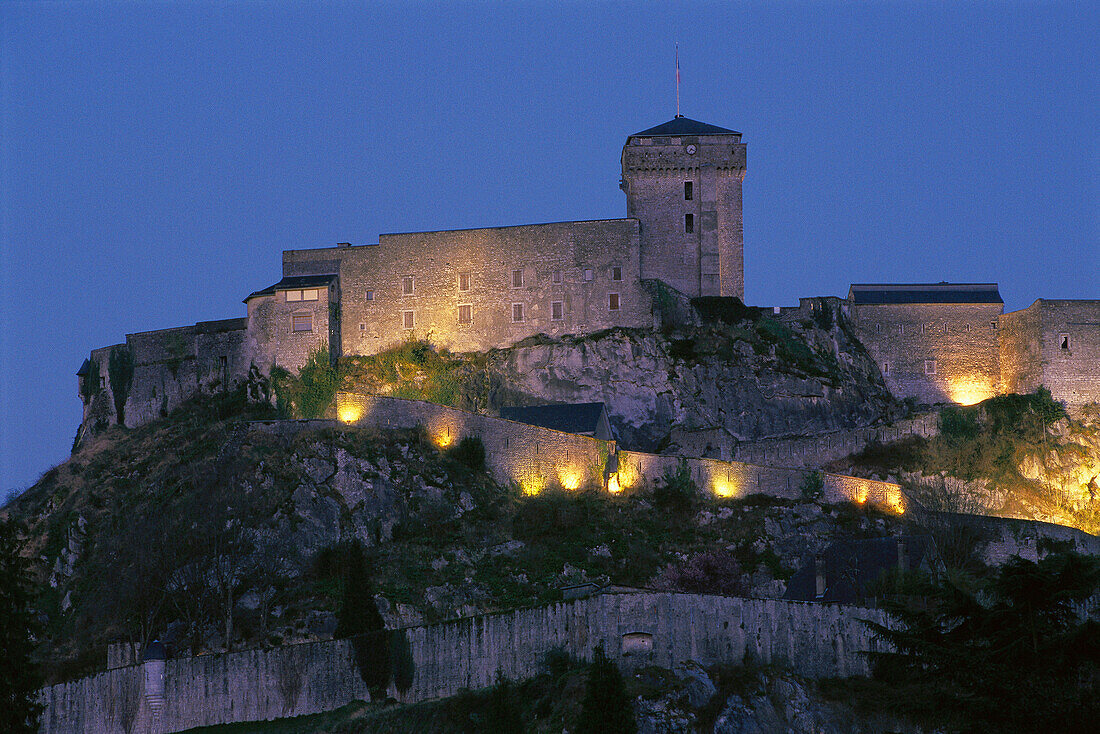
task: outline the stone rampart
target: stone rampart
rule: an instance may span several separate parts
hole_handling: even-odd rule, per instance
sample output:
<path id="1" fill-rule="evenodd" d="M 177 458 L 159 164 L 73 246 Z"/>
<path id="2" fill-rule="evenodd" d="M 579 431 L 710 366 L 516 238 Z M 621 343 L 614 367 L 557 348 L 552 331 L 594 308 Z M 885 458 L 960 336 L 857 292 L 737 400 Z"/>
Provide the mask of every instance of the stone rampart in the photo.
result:
<path id="1" fill-rule="evenodd" d="M 384 428 L 410 428 L 422 425 L 435 444 L 445 449 L 466 436 L 478 436 L 485 446 L 487 467 L 499 482 L 518 484 L 526 494 L 535 494 L 549 487 L 559 486 L 570 490 L 588 486 L 603 488 L 613 493 L 653 486 L 665 473 L 676 469 L 681 461 L 687 465 L 697 486 L 705 493 L 724 498 L 761 494 L 796 499 L 809 470 L 768 466 L 701 458 L 689 458 L 618 450 L 614 442 L 524 424 L 422 401 L 342 393 L 337 396 L 337 412 L 342 422 Z M 893 511 L 904 511 L 905 503 L 899 485 L 853 477 L 825 474 L 825 498 L 829 502 L 855 501 L 868 502 Z"/>
<path id="2" fill-rule="evenodd" d="M 869 669 L 864 651 L 882 649 L 862 620 L 888 621 L 881 611 L 840 605 L 656 592 L 603 594 L 572 601 L 404 629 L 414 667 L 412 686 L 401 699 L 409 703 L 452 695 L 462 690 L 492 686 L 498 671 L 514 681 L 537 674 L 547 652 L 558 648 L 579 659 L 589 659 L 598 644 L 626 670 L 650 664 L 668 667 L 690 660 L 705 665 L 742 663 L 747 653 L 755 660 L 789 666 L 794 673 L 810 677 L 865 675 Z M 353 663 L 350 643 L 340 640 L 277 648 L 168 660 L 164 672 L 164 704 L 155 723 L 143 686 L 141 665 L 122 668 L 43 689 L 41 699 L 46 706 L 41 728 L 42 734 L 106 734 L 121 731 L 125 711 L 135 711 L 133 732 L 173 732 L 199 726 L 272 719 L 327 711 L 369 696 Z"/>

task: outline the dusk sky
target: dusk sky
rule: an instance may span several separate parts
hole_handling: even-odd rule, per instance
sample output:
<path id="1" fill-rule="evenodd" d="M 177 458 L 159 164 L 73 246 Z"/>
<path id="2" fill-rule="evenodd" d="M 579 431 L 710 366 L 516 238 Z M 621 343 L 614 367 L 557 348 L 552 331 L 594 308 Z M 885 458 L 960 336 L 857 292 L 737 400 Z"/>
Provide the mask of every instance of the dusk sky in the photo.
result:
<path id="1" fill-rule="evenodd" d="M 0 329 L 0 493 L 24 488 L 67 456 L 82 413 L 75 373 L 91 348 L 123 342 L 128 333 L 245 315 L 244 296 L 279 280 L 282 249 L 377 242 L 379 233 L 623 217 L 627 206 L 618 185 L 620 150 L 628 135 L 668 120 L 675 114 L 673 43 L 680 42 L 682 112 L 688 117 L 741 131 L 749 153 L 744 199 L 746 301 L 754 305 L 796 304 L 799 295 L 845 295 L 850 282 L 997 281 L 1009 311 L 1043 298 L 1100 298 L 1100 3 L 675 3 L 7 2 L 0 4 L 0 273 L 4 329 Z"/>

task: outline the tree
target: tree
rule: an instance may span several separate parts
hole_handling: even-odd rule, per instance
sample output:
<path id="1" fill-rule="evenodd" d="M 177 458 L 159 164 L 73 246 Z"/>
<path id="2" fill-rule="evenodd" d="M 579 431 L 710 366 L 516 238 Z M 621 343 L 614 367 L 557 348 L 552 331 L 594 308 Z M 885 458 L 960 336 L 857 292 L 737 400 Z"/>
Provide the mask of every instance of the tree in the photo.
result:
<path id="1" fill-rule="evenodd" d="M 131 388 L 134 371 L 133 357 L 128 347 L 115 347 L 110 353 L 108 363 L 108 377 L 115 404 L 118 425 L 125 425 L 124 416 L 124 408 Z"/>
<path id="2" fill-rule="evenodd" d="M 485 708 L 484 731 L 494 734 L 522 734 L 524 730 L 521 714 L 516 698 L 516 693 L 511 682 L 498 670 L 495 684 L 489 693 Z"/>
<path id="3" fill-rule="evenodd" d="M 370 691 L 372 700 L 382 700 L 390 680 L 391 671 L 390 644 L 383 619 L 375 603 L 362 547 L 358 541 L 353 541 L 346 550 L 344 579 L 340 605 L 337 612 L 337 625 L 334 638 L 351 638 L 356 665 L 363 680 Z"/>
<path id="4" fill-rule="evenodd" d="M 18 527 L 11 520 L 0 520 L 0 731 L 15 733 L 37 733 L 41 706 L 37 700 L 37 690 L 42 684 L 41 674 L 31 658 L 36 635 L 40 634 L 40 627 L 31 607 L 32 598 L 30 572 L 27 561 L 19 553 Z"/>
<path id="5" fill-rule="evenodd" d="M 589 667 L 587 684 L 581 712 L 576 729 L 577 734 L 635 734 L 637 728 L 630 700 L 626 693 L 623 678 L 616 664 L 607 657 L 601 645 L 596 648 L 593 660 Z"/>
<path id="6" fill-rule="evenodd" d="M 889 600 L 884 606 L 898 623 L 890 627 L 870 623 L 877 636 L 889 643 L 895 650 L 872 655 L 875 677 L 887 685 L 887 691 L 905 691 L 895 703 L 899 710 L 909 710 L 939 728 L 1008 732 L 1090 730 L 1100 714 L 1100 624 L 1078 617 L 1078 606 L 1100 589 L 1100 560 L 1071 553 L 1053 553 L 1037 563 L 1014 557 L 982 588 L 972 591 L 950 582 L 925 581 L 920 593 Z"/>

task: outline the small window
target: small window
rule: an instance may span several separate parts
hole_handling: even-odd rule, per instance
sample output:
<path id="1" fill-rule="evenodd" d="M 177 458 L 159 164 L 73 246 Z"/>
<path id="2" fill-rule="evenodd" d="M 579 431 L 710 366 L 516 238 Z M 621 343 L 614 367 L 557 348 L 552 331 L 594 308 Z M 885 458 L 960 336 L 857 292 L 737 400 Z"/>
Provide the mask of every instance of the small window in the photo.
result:
<path id="1" fill-rule="evenodd" d="M 414 276 L 404 276 L 403 278 L 402 291 L 403 295 L 414 295 Z"/>
<path id="2" fill-rule="evenodd" d="M 1071 347 L 1070 342 L 1070 335 L 1067 333 L 1060 333 L 1059 336 L 1059 345 L 1061 350 L 1065 351 L 1069 351 Z"/>
<path id="3" fill-rule="evenodd" d="M 523 287 L 523 272 L 520 268 L 512 271 L 512 288 L 519 288 Z"/>
<path id="4" fill-rule="evenodd" d="M 471 275 L 468 273 L 459 273 L 459 291 L 469 291 L 471 288 Z"/>
<path id="5" fill-rule="evenodd" d="M 410 310 L 402 312 L 403 324 L 403 329 L 413 329 L 415 325 L 415 312 Z"/>
<path id="6" fill-rule="evenodd" d="M 361 331 L 365 331 L 366 329 L 366 324 L 364 323 L 359 323 L 359 330 Z"/>
<path id="7" fill-rule="evenodd" d="M 990 323 L 990 327 L 991 331 L 996 331 L 997 329 L 997 321 L 991 321 Z"/>
<path id="8" fill-rule="evenodd" d="M 937 369 L 936 360 L 924 360 L 924 373 L 927 375 L 937 375 Z"/>
<path id="9" fill-rule="evenodd" d="M 612 269 L 612 281 L 622 281 L 622 268 L 619 266 L 613 266 Z"/>
<path id="10" fill-rule="evenodd" d="M 292 317 L 292 332 L 312 332 L 312 314 L 294 314 Z"/>
<path id="11" fill-rule="evenodd" d="M 890 375 L 891 371 L 891 364 L 887 360 L 883 362 L 882 370 L 884 375 Z"/>
<path id="12" fill-rule="evenodd" d="M 459 305 L 458 310 L 458 323 L 463 324 L 472 324 L 472 305 L 465 304 L 463 305 Z"/>
<path id="13" fill-rule="evenodd" d="M 285 300 L 288 302 L 297 302 L 302 300 L 302 291 L 298 290 L 289 290 L 285 292 Z"/>
<path id="14" fill-rule="evenodd" d="M 970 325 L 971 324 L 967 323 L 965 324 L 964 325 L 964 332 L 969 333 L 970 331 Z"/>
<path id="15" fill-rule="evenodd" d="M 685 181 L 684 184 L 684 199 L 689 201 L 693 199 L 693 181 Z"/>
<path id="16" fill-rule="evenodd" d="M 551 317 L 553 321 L 562 321 L 564 318 L 564 305 L 562 301 L 551 302 Z"/>
<path id="17" fill-rule="evenodd" d="M 366 290 L 364 296 L 364 301 L 373 301 L 375 298 L 375 294 L 373 290 Z"/>
<path id="18" fill-rule="evenodd" d="M 552 271 L 552 282 L 555 284 L 562 284 L 562 272 L 559 268 Z"/>
<path id="19" fill-rule="evenodd" d="M 523 304 L 517 303 L 512 305 L 512 321 L 515 323 L 524 322 L 524 309 Z"/>
<path id="20" fill-rule="evenodd" d="M 898 326 L 898 333 L 899 335 L 904 334 L 904 325 L 900 324 Z"/>
<path id="21" fill-rule="evenodd" d="M 691 213 L 686 213 L 684 220 L 684 229 L 685 233 L 694 233 L 694 215 Z"/>
<path id="22" fill-rule="evenodd" d="M 620 297 L 618 293 L 609 293 L 609 311 L 618 311 L 620 308 Z"/>
<path id="23" fill-rule="evenodd" d="M 592 282 L 594 275 L 593 270 L 589 269 L 584 269 L 584 282 Z"/>
<path id="24" fill-rule="evenodd" d="M 302 296 L 301 300 L 306 301 L 315 301 L 319 299 L 319 289 L 308 289 L 301 291 Z"/>

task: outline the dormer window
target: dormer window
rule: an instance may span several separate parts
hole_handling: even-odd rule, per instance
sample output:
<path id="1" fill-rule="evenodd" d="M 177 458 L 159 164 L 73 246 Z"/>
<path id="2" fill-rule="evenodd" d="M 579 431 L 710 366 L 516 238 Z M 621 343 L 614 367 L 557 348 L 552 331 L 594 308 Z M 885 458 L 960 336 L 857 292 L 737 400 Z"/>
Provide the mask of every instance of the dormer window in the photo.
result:
<path id="1" fill-rule="evenodd" d="M 315 301 L 319 299 L 319 289 L 307 289 L 303 290 L 289 290 L 285 291 L 285 300 L 288 302 Z"/>

